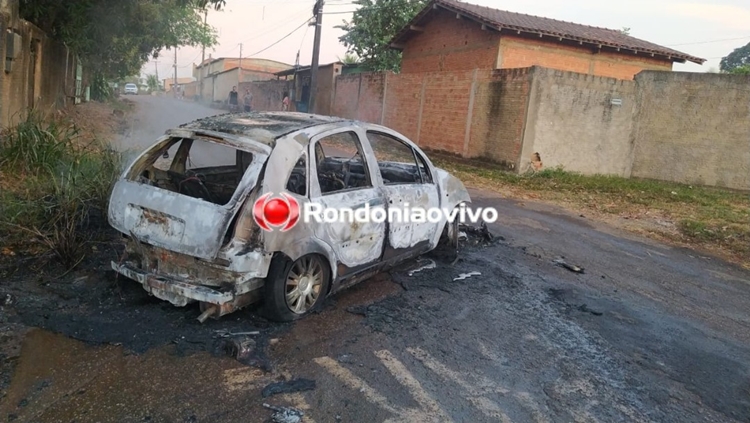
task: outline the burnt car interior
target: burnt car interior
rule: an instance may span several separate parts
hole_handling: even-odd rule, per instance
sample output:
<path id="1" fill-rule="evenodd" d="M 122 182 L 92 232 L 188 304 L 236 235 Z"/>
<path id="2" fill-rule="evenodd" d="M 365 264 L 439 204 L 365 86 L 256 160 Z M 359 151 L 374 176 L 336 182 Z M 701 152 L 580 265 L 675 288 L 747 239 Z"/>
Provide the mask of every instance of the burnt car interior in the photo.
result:
<path id="1" fill-rule="evenodd" d="M 315 151 L 318 181 L 323 194 L 352 189 L 372 186 L 357 134 L 353 132 L 344 132 L 322 138 L 315 145 Z"/>
<path id="2" fill-rule="evenodd" d="M 253 155 L 226 145 L 201 139 L 173 138 L 165 145 L 155 151 L 145 164 L 138 169 L 134 179 L 139 182 L 207 201 L 219 205 L 226 205 L 234 194 L 247 168 L 252 161 Z"/>
<path id="3" fill-rule="evenodd" d="M 433 183 L 425 160 L 406 144 L 389 135 L 377 132 L 368 131 L 367 136 L 374 153 L 383 180 L 385 185 L 400 184 L 427 183 Z"/>

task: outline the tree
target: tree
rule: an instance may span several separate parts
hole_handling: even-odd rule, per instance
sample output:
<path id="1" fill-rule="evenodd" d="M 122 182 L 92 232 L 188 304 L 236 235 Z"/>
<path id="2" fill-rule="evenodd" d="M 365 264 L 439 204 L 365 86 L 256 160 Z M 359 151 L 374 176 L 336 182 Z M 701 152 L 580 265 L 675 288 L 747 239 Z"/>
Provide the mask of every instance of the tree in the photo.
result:
<path id="1" fill-rule="evenodd" d="M 744 66 L 739 66 L 732 69 L 727 73 L 733 74 L 740 75 L 750 75 L 750 65 L 742 65 Z"/>
<path id="2" fill-rule="evenodd" d="M 399 51 L 390 48 L 388 44 L 391 40 L 426 4 L 428 0 L 354 0 L 352 4 L 360 6 L 354 13 L 351 21 L 344 20 L 342 25 L 336 26 L 347 33 L 338 39 L 347 47 L 349 52 L 354 54 L 361 59 L 364 67 L 376 71 L 389 70 L 396 71 L 400 70 L 401 55 Z"/>
<path id="3" fill-rule="evenodd" d="M 162 49 L 177 46 L 216 45 L 216 34 L 212 27 L 204 24 L 200 11 L 202 7 L 222 7 L 223 0 L 20 0 L 21 16 L 37 25 L 52 38 L 63 42 L 80 57 L 96 79 L 115 79 L 138 73 L 145 62 L 151 57 L 156 57 Z"/>
<path id="4" fill-rule="evenodd" d="M 631 28 L 629 27 L 623 27 L 617 31 L 625 35 L 630 35 L 630 32 Z"/>
<path id="5" fill-rule="evenodd" d="M 745 66 L 750 64 L 750 42 L 747 45 L 737 48 L 728 55 L 721 59 L 720 64 L 720 69 L 725 72 L 731 72 L 733 69 Z"/>
<path id="6" fill-rule="evenodd" d="M 157 75 L 149 74 L 147 77 L 147 83 L 149 91 L 154 92 L 159 90 L 159 82 L 156 76 Z"/>
<path id="7" fill-rule="evenodd" d="M 339 57 L 337 57 L 340 62 L 346 65 L 355 65 L 360 63 L 360 59 L 355 54 L 347 53 L 346 53 L 343 58 Z"/>

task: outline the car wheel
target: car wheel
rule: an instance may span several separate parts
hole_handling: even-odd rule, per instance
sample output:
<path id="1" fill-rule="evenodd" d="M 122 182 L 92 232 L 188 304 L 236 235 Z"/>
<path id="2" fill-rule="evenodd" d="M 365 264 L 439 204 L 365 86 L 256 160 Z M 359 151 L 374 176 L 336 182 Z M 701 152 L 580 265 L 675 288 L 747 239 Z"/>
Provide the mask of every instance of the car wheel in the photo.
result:
<path id="1" fill-rule="evenodd" d="M 296 320 L 309 314 L 321 305 L 327 293 L 330 282 L 330 270 L 327 262 L 321 255 L 309 254 L 294 261 L 282 256 L 278 256 L 273 259 L 264 288 L 264 310 L 266 315 L 273 320 L 285 322 Z"/>

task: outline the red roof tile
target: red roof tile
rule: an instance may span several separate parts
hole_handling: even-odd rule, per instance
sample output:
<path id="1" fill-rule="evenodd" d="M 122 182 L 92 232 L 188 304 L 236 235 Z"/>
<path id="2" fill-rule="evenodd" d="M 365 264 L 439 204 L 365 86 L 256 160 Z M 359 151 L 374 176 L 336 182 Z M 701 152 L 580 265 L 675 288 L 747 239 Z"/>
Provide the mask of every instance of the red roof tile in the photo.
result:
<path id="1" fill-rule="evenodd" d="M 510 12 L 453 0 L 433 0 L 406 26 L 393 38 L 392 44 L 402 41 L 408 36 L 411 26 L 416 25 L 424 18 L 437 6 L 465 16 L 497 30 L 509 30 L 534 33 L 587 43 L 634 51 L 640 53 L 651 53 L 668 57 L 675 61 L 689 61 L 700 64 L 706 60 L 624 34 L 620 31 L 604 28 L 590 26 L 530 15 Z"/>

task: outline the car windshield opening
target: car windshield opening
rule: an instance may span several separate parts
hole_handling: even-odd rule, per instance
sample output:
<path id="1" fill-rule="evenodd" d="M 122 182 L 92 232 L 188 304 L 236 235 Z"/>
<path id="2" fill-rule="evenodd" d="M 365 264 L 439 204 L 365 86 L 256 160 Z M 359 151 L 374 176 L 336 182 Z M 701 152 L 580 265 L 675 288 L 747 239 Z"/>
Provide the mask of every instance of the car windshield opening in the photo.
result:
<path id="1" fill-rule="evenodd" d="M 154 148 L 147 160 L 131 173 L 130 179 L 146 184 L 210 202 L 219 205 L 225 205 L 231 200 L 247 168 L 253 160 L 253 154 L 229 146 L 199 139 L 173 138 L 167 142 Z"/>

